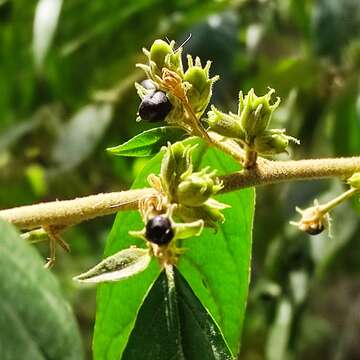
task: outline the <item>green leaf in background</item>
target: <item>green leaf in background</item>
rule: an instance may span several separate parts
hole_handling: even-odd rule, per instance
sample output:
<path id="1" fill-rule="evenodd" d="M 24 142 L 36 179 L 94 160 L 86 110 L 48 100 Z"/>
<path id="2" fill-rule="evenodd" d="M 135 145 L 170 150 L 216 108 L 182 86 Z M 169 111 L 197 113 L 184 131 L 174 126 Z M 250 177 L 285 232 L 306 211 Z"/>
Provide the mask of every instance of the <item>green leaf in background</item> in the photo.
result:
<path id="1" fill-rule="evenodd" d="M 200 302 L 185 280 L 176 268 L 168 267 L 160 275 L 152 287 L 139 312 L 135 327 L 132 333 L 122 359 L 125 360 L 181 359 L 197 360 L 200 356 L 202 360 L 225 360 L 233 358 L 218 327 L 210 315 Z"/>
<path id="2" fill-rule="evenodd" d="M 218 200 L 233 207 L 223 210 L 225 221 L 216 233 L 212 230 L 206 229 L 200 237 L 184 242 L 186 251 L 180 260 L 179 269 L 203 304 L 210 312 L 220 327 L 231 350 L 235 355 L 239 352 L 241 336 L 247 299 L 250 273 L 251 247 L 255 195 L 253 189 L 246 189 L 217 196 Z M 209 149 L 203 159 L 200 167 L 209 166 L 213 169 L 218 169 L 220 175 L 239 170 L 239 165 L 226 155 L 214 149 Z"/>
<path id="3" fill-rule="evenodd" d="M 169 142 L 173 143 L 181 139 L 184 135 L 184 131 L 178 127 L 170 126 L 161 127 L 155 128 L 142 132 L 126 142 L 118 146 L 106 149 L 111 153 L 118 156 L 127 156 L 144 157 L 153 155 L 159 152 L 162 146 L 166 145 Z"/>
<path id="4" fill-rule="evenodd" d="M 30 246 L 22 239 L 11 225 L 0 220 L 0 352 L 0 359 L 5 360 L 23 359 L 40 360 L 52 360 L 71 359 L 78 360 L 83 358 L 83 352 L 79 332 L 74 316 L 68 303 L 63 296 L 57 280 L 51 273 L 43 267 L 43 261 L 34 248 Z"/>

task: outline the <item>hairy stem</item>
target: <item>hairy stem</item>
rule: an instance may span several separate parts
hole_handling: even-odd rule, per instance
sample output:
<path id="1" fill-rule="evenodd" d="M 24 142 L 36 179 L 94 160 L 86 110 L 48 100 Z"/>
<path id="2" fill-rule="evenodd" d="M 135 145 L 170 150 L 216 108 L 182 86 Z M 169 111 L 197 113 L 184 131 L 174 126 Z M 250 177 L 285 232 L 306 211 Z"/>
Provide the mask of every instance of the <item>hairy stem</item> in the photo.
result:
<path id="1" fill-rule="evenodd" d="M 138 209 L 138 201 L 145 196 L 154 194 L 155 190 L 151 188 L 101 194 L 69 200 L 51 202 L 19 207 L 0 211 L 0 218 L 4 219 L 22 229 L 31 229 L 46 226 L 70 226 L 100 216 L 111 214 L 119 211 L 134 210 Z M 224 184 L 223 192 L 229 192 L 248 187 L 264 185 L 293 180 L 308 180 L 333 177 L 348 178 L 354 173 L 360 171 L 360 157 L 346 158 L 319 159 L 292 161 L 271 161 L 259 158 L 254 169 L 244 170 L 220 177 Z M 221 145 L 226 147 L 228 153 L 236 153 L 238 145 L 230 141 L 220 141 Z M 210 133 L 213 140 L 219 141 L 220 139 Z M 242 153 L 238 152 L 238 157 L 242 157 Z"/>
<path id="2" fill-rule="evenodd" d="M 155 193 L 152 188 L 145 189 L 133 190 L 100 194 L 69 200 L 58 201 L 43 203 L 27 206 L 23 206 L 5 210 L 0 210 L 0 218 L 4 219 L 21 229 L 31 229 L 46 226 L 56 225 L 65 227 L 79 223 L 100 216 L 111 214 L 121 210 L 134 210 L 138 208 L 138 201 L 144 196 Z"/>
<path id="3" fill-rule="evenodd" d="M 338 177 L 344 179 L 348 178 L 354 173 L 360 171 L 360 157 L 352 157 L 348 158 L 315 159 L 292 161 L 270 161 L 259 158 L 257 167 L 248 170 L 244 170 L 221 177 L 224 184 L 223 192 L 227 192 L 246 187 L 253 186 L 257 186 L 271 184 L 287 181 L 302 180 L 308 180 L 324 178 Z"/>

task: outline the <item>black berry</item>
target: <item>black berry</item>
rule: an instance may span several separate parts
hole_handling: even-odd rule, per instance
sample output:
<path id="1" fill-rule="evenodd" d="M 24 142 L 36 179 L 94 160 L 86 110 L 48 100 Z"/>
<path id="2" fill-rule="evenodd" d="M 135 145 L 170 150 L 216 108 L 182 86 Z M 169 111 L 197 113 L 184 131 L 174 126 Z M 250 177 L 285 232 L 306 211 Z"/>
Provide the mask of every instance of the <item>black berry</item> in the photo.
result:
<path id="1" fill-rule="evenodd" d="M 162 215 L 158 215 L 153 218 L 147 222 L 146 227 L 145 238 L 149 241 L 159 245 L 163 245 L 168 244 L 172 240 L 174 236 L 174 232 L 172 228 L 170 220 L 166 217 Z"/>
<path id="2" fill-rule="evenodd" d="M 152 122 L 163 121 L 168 114 L 172 110 L 172 105 L 164 92 L 160 91 L 157 91 L 152 94 L 145 96 L 140 105 L 138 111 L 138 113 L 142 120 Z"/>
<path id="3" fill-rule="evenodd" d="M 149 79 L 146 79 L 144 80 L 139 84 L 143 87 L 148 90 L 156 90 L 156 89 L 155 85 L 153 81 Z"/>
<path id="4" fill-rule="evenodd" d="M 310 235 L 317 235 L 321 233 L 325 228 L 323 224 L 318 224 L 315 226 L 308 226 L 305 231 L 307 233 Z"/>

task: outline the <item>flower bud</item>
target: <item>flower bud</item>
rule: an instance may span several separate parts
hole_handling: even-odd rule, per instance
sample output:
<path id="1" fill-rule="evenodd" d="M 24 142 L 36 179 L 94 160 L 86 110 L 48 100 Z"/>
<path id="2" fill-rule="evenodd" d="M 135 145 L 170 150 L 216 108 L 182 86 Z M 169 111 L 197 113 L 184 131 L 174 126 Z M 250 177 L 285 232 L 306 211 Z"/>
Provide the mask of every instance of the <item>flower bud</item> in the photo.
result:
<path id="1" fill-rule="evenodd" d="M 209 78 L 209 71 L 211 64 L 209 60 L 204 68 L 202 68 L 200 60 L 197 56 L 194 66 L 192 57 L 188 54 L 188 69 L 184 75 L 184 80 L 191 84 L 190 88 L 187 92 L 187 96 L 191 104 L 194 111 L 197 116 L 201 116 L 205 110 L 210 100 L 212 93 L 212 89 L 213 83 L 219 78 L 217 77 Z"/>
<path id="2" fill-rule="evenodd" d="M 217 109 L 213 106 L 211 106 L 211 111 L 208 112 L 208 117 L 207 122 L 211 130 L 216 132 L 221 135 L 232 138 L 239 139 L 243 140 L 245 138 L 245 134 L 240 124 L 240 120 L 238 116 L 234 114 L 227 114 L 223 113 Z"/>
<path id="3" fill-rule="evenodd" d="M 181 178 L 183 179 L 178 186 L 177 191 L 177 199 L 179 203 L 184 205 L 189 206 L 195 207 L 203 205 L 209 198 L 217 193 L 222 187 L 222 185 L 215 176 L 215 171 L 209 173 L 208 170 L 210 168 L 205 168 L 199 172 L 195 172 L 188 175 L 188 173 L 184 173 Z"/>
<path id="4" fill-rule="evenodd" d="M 354 173 L 351 177 L 347 179 L 347 183 L 352 187 L 358 189 L 360 189 L 360 172 L 356 172 L 358 173 Z"/>
<path id="5" fill-rule="evenodd" d="M 251 139 L 262 134 L 268 126 L 270 122 L 273 111 L 278 107 L 280 102 L 280 98 L 278 98 L 274 104 L 270 104 L 271 97 L 275 90 L 271 88 L 268 93 L 260 98 L 256 96 L 252 88 L 244 98 L 242 92 L 240 92 L 239 97 L 239 110 L 238 114 L 240 118 L 240 122 L 243 129 L 248 139 Z"/>
<path id="6" fill-rule="evenodd" d="M 192 171 L 192 168 L 190 154 L 194 147 L 188 146 L 184 146 L 180 141 L 171 145 L 169 142 L 164 155 L 161 165 L 160 175 L 161 181 L 162 186 L 168 197 L 171 203 L 176 197 L 177 188 L 181 180 L 181 175 L 187 171 Z"/>

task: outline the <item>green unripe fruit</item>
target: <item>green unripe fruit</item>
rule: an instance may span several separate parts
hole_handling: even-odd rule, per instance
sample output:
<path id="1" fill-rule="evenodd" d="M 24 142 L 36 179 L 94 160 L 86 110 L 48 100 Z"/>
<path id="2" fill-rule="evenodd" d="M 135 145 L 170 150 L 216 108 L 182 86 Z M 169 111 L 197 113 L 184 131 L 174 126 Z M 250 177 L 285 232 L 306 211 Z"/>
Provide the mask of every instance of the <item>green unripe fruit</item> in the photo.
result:
<path id="1" fill-rule="evenodd" d="M 289 137 L 281 133 L 276 134 L 266 134 L 262 136 L 256 137 L 254 143 L 255 147 L 255 151 L 261 154 L 267 155 L 271 155 L 278 154 L 286 152 L 286 150 L 289 144 Z"/>
<path id="2" fill-rule="evenodd" d="M 270 122 L 273 111 L 277 108 L 281 100 L 278 97 L 274 104 L 270 104 L 272 94 L 274 93 L 274 89 L 270 89 L 268 93 L 261 97 L 256 96 L 253 89 L 251 89 L 244 99 L 242 92 L 240 93 L 239 100 L 239 110 L 240 122 L 243 129 L 248 139 L 252 139 L 256 136 L 260 136 L 265 131 L 268 126 Z"/>
<path id="3" fill-rule="evenodd" d="M 181 181 L 181 175 L 185 172 L 191 168 L 191 161 L 190 154 L 192 150 L 191 146 L 184 146 L 181 142 L 177 142 L 173 144 L 169 144 L 166 150 L 161 164 L 160 175 L 161 180 L 163 188 L 168 195 L 171 202 L 176 196 L 176 191 L 178 186 Z"/>
<path id="4" fill-rule="evenodd" d="M 240 124 L 238 116 L 231 114 L 227 114 L 223 113 L 218 110 L 213 106 L 211 108 L 212 110 L 208 112 L 208 117 L 207 121 L 211 130 L 216 132 L 221 135 L 224 136 L 236 139 L 243 140 L 245 139 L 245 134 Z"/>
<path id="5" fill-rule="evenodd" d="M 164 65 L 165 59 L 168 54 L 173 54 L 173 50 L 171 46 L 166 42 L 158 39 L 152 45 L 150 49 L 150 60 L 154 62 L 160 70 L 164 67 Z"/>
<path id="6" fill-rule="evenodd" d="M 184 75 L 184 80 L 187 81 L 192 84 L 194 88 L 195 88 L 201 93 L 204 89 L 208 88 L 208 84 L 209 80 L 205 70 L 199 66 L 194 66 L 190 68 L 189 68 Z"/>
<path id="7" fill-rule="evenodd" d="M 208 77 L 208 74 L 206 70 L 199 66 L 193 66 L 188 69 L 184 75 L 184 80 L 188 82 L 193 86 L 187 91 L 187 96 L 195 112 L 198 113 L 204 111 L 210 99 L 212 82 Z"/>
<path id="8" fill-rule="evenodd" d="M 208 172 L 209 168 L 207 167 L 202 170 L 198 172 L 193 173 L 189 170 L 183 174 L 181 178 L 182 180 L 179 184 L 177 190 L 177 199 L 179 203 L 188 206 L 195 207 L 202 206 L 209 198 L 217 193 L 222 187 L 222 182 L 221 184 L 216 176 L 215 178 L 215 172 Z"/>
<path id="9" fill-rule="evenodd" d="M 187 206 L 201 206 L 205 201 L 209 199 L 212 194 L 212 189 L 215 183 L 210 179 L 203 178 L 196 173 L 194 173 L 185 180 L 180 183 L 178 187 L 177 195 L 179 203 L 183 204 Z"/>

